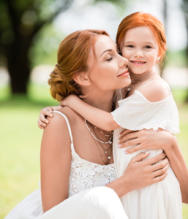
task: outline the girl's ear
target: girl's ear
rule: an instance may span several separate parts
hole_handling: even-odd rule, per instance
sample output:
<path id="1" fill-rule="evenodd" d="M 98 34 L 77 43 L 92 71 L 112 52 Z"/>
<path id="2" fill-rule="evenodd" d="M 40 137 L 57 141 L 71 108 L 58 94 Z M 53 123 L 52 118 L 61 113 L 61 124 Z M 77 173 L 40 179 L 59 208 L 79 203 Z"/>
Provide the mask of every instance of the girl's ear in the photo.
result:
<path id="1" fill-rule="evenodd" d="M 161 58 L 161 56 L 158 56 L 157 59 L 157 63 L 159 63 Z"/>
<path id="2" fill-rule="evenodd" d="M 86 72 L 77 72 L 79 73 L 75 73 L 73 77 L 73 80 L 78 84 L 82 86 L 89 86 L 90 85 L 90 81 L 88 75 L 88 73 Z"/>

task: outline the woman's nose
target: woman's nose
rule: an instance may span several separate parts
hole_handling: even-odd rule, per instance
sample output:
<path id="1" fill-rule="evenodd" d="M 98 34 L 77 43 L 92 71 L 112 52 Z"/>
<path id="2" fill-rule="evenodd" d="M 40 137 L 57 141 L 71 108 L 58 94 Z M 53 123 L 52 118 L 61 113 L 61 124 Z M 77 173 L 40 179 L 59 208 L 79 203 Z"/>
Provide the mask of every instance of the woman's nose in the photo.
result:
<path id="1" fill-rule="evenodd" d="M 120 67 L 127 66 L 128 66 L 128 60 L 122 56 L 120 55 L 119 54 L 120 63 Z"/>

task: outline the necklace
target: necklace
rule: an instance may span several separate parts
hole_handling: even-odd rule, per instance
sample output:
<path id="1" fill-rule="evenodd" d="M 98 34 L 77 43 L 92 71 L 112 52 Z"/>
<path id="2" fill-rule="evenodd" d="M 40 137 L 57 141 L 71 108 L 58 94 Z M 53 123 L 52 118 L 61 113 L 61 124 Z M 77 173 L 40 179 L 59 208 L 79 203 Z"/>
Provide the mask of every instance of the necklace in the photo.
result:
<path id="1" fill-rule="evenodd" d="M 104 141 L 96 137 L 96 134 L 95 136 L 91 130 L 88 125 L 87 120 L 85 120 L 85 124 L 92 137 L 97 141 L 103 144 L 110 144 L 111 146 L 112 142 L 112 135 L 107 135 L 105 136 L 110 136 L 110 139 L 108 141 Z M 95 130 L 97 127 L 94 126 Z"/>
<path id="2" fill-rule="evenodd" d="M 101 146 L 99 142 L 95 142 L 97 146 L 99 153 L 99 154 L 101 158 L 101 159 L 105 165 L 110 164 L 112 161 L 112 147 L 110 147 L 106 150 Z M 103 155 L 101 154 L 101 150 L 102 148 Z"/>
<path id="3" fill-rule="evenodd" d="M 108 141 L 104 141 L 98 138 L 97 137 L 93 129 L 93 133 L 89 127 L 88 122 L 87 124 L 87 120 L 85 120 L 85 124 L 89 132 L 96 142 L 98 147 L 99 145 L 101 149 L 102 148 L 104 154 L 107 160 L 107 162 L 104 161 L 104 159 L 102 159 L 104 163 L 104 164 L 108 164 L 111 160 L 112 156 L 112 133 L 111 135 L 109 134 L 104 136 L 110 136 L 110 139 Z M 111 145 L 107 148 L 104 148 L 101 144 L 108 144 Z M 94 126 L 94 129 L 98 128 Z M 104 133 L 101 129 L 100 131 L 102 131 L 101 133 Z"/>

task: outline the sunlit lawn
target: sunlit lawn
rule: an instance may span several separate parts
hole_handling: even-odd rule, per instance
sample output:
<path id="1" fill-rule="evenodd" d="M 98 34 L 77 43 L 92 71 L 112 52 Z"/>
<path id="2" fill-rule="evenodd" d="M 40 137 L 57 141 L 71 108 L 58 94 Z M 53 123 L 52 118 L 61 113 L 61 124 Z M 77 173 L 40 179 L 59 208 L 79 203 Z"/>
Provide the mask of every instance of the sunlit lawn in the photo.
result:
<path id="1" fill-rule="evenodd" d="M 6 214 L 20 201 L 29 193 L 38 188 L 39 178 L 39 164 L 40 142 L 42 131 L 37 126 L 37 121 L 40 109 L 45 106 L 55 104 L 57 103 L 52 100 L 49 94 L 48 87 L 33 85 L 30 88 L 30 95 L 29 99 L 21 97 L 17 97 L 14 99 L 8 99 L 8 88 L 0 88 L 0 146 L 1 150 L 0 157 L 0 219 L 3 219 Z M 180 90 L 176 90 L 174 93 L 177 100 L 180 113 L 181 123 L 181 133 L 178 137 L 180 145 L 187 163 L 188 163 L 188 106 L 182 104 L 182 100 L 184 92 Z M 188 205 L 184 207 L 184 219 L 188 219 Z"/>

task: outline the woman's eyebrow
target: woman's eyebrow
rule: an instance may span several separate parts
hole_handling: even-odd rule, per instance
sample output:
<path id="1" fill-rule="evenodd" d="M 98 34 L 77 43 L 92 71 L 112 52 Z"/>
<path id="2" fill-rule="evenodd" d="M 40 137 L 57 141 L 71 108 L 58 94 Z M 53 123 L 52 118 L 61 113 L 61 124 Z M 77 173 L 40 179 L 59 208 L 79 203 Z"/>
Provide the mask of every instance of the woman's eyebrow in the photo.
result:
<path id="1" fill-rule="evenodd" d="M 109 52 L 113 52 L 113 49 L 106 49 L 108 50 L 104 50 L 101 54 L 100 56 L 102 56 L 104 53 Z"/>

